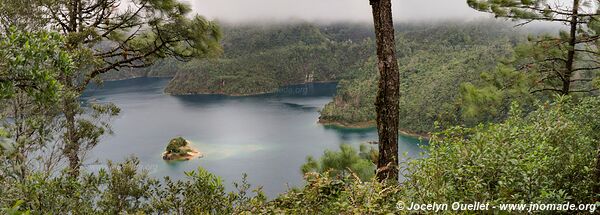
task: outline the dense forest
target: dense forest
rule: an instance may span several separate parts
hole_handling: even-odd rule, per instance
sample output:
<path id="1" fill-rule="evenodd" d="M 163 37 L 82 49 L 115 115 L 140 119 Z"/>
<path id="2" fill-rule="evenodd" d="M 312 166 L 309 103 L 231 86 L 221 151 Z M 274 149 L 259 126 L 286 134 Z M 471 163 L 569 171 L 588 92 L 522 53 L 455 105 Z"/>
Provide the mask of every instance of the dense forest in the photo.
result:
<path id="1" fill-rule="evenodd" d="M 224 36 L 223 43 L 224 54 L 220 59 L 198 60 L 181 65 L 174 78 L 167 87 L 165 91 L 171 94 L 210 94 L 245 95 L 258 94 L 274 92 L 279 88 L 288 85 L 315 82 L 328 82 L 337 81 L 346 76 L 350 70 L 359 66 L 366 58 L 374 53 L 373 42 L 369 37 L 359 33 L 367 31 L 367 26 L 361 25 L 335 24 L 323 26 L 305 23 L 285 25 L 259 25 L 223 27 Z"/>
<path id="2" fill-rule="evenodd" d="M 396 24 L 396 39 L 382 41 L 373 39 L 372 27 L 350 24 L 327 25 L 300 23 L 286 25 L 224 26 L 193 14 L 190 6 L 174 0 L 129 2 L 136 10 L 114 10 L 127 1 L 88 1 L 84 0 L 56 1 L 27 0 L 28 8 L 19 0 L 3 0 L 0 4 L 0 212 L 6 214 L 418 214 L 432 211 L 407 209 L 412 204 L 488 204 L 494 207 L 476 210 L 462 208 L 440 211 L 447 214 L 509 213 L 597 213 L 600 206 L 600 79 L 600 9 L 597 1 L 572 1 L 570 6 L 550 4 L 542 0 L 520 1 L 466 0 L 472 9 L 515 21 L 509 24 L 492 22 Z M 381 58 L 375 59 L 376 45 L 394 40 L 400 74 L 400 102 L 391 105 L 400 109 L 399 125 L 401 129 L 430 136 L 421 157 L 404 159 L 399 165 L 384 170 L 400 176 L 400 180 L 380 180 L 379 176 L 382 152 L 363 144 L 358 150 L 349 145 L 340 145 L 340 150 L 326 150 L 320 158 L 307 157 L 305 164 L 289 171 L 302 171 L 305 184 L 270 198 L 266 197 L 260 185 L 251 185 L 246 181 L 253 173 L 243 174 L 228 192 L 221 178 L 199 167 L 180 180 L 153 177 L 134 156 L 121 163 L 109 162 L 97 171 L 90 171 L 84 162 L 85 155 L 111 133 L 111 120 L 121 112 L 114 104 L 81 104 L 82 94 L 92 81 L 149 76 L 175 76 L 165 91 L 174 94 L 214 93 L 232 95 L 267 93 L 289 84 L 339 80 L 338 94 L 321 112 L 322 123 L 361 127 L 382 123 L 376 116 L 380 109 L 374 98 L 382 89 L 376 69 L 382 71 Z M 557 23 L 567 26 L 536 34 L 516 31 L 513 25 L 527 25 L 533 22 Z M 553 208 L 503 209 L 503 204 L 546 204 Z M 375 24 L 376 33 L 382 26 Z M 374 4 L 388 1 L 369 1 Z"/>
<path id="3" fill-rule="evenodd" d="M 489 21 L 466 23 L 450 23 L 427 25 L 408 25 L 399 29 L 396 44 L 399 60 L 401 76 L 400 124 L 402 129 L 411 133 L 425 134 L 436 129 L 433 122 L 450 125 L 485 121 L 483 119 L 465 121 L 462 116 L 461 103 L 461 84 L 468 82 L 478 83 L 484 80 L 479 77 L 482 72 L 494 69 L 501 60 L 510 58 L 514 47 L 525 39 L 523 34 L 505 24 Z M 370 60 L 358 69 L 352 71 L 351 79 L 345 79 L 340 82 L 337 94 L 333 101 L 322 110 L 321 122 L 328 124 L 334 124 L 352 127 L 365 127 L 374 126 L 375 121 L 374 100 L 376 94 L 378 78 L 374 61 Z"/>

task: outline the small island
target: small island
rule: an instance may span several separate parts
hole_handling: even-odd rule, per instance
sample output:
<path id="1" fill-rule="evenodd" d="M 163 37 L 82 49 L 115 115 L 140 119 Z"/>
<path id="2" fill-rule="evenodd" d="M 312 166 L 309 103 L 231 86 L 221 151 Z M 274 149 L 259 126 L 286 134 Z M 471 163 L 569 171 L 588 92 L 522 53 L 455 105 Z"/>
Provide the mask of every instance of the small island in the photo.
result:
<path id="1" fill-rule="evenodd" d="M 190 141 L 187 140 L 181 137 L 178 137 L 171 140 L 168 145 L 165 152 L 162 155 L 163 159 L 167 161 L 185 161 L 200 157 L 203 155 L 197 150 L 191 147 Z"/>

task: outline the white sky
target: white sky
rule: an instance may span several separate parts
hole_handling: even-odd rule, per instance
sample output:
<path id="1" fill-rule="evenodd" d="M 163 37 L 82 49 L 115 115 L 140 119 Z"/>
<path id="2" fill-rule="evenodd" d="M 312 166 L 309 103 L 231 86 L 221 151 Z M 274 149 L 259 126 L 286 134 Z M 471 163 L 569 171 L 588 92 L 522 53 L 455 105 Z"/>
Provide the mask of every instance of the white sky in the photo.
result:
<path id="1" fill-rule="evenodd" d="M 228 22 L 241 22 L 264 21 L 278 22 L 285 21 L 292 19 L 310 21 L 362 21 L 366 22 L 372 20 L 371 12 L 371 8 L 368 0 L 184 0 L 191 3 L 196 12 L 211 19 L 215 19 Z M 479 12 L 469 8 L 465 0 L 392 0 L 394 19 L 401 21 L 428 20 L 441 20 L 452 19 L 469 20 L 482 17 L 491 17 L 491 15 Z"/>

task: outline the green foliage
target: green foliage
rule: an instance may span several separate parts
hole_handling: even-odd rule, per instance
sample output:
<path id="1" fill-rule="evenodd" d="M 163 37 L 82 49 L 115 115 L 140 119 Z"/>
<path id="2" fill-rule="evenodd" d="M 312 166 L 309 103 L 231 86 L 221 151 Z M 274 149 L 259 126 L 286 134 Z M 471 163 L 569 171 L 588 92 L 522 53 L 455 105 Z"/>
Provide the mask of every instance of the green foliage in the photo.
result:
<path id="1" fill-rule="evenodd" d="M 237 197 L 234 193 L 227 194 L 220 178 L 200 168 L 199 167 L 198 171 L 194 171 L 186 173 L 189 180 L 183 181 L 176 181 L 166 178 L 163 186 L 155 188 L 154 192 L 156 193 L 152 200 L 152 209 L 161 213 L 196 214 L 200 213 L 221 214 L 227 214 L 233 211 L 233 203 Z"/>
<path id="2" fill-rule="evenodd" d="M 57 105 L 68 93 L 63 84 L 58 81 L 73 72 L 73 62 L 70 54 L 64 51 L 65 45 L 63 38 L 59 34 L 43 31 L 27 31 L 15 28 L 11 28 L 4 32 L 0 33 L 0 155 L 0 162 L 4 165 L 2 171 L 6 173 L 3 177 L 23 177 L 28 174 L 30 168 L 44 166 L 38 162 L 46 157 L 39 156 L 35 157 L 26 155 L 44 150 L 47 142 L 52 142 L 57 136 L 50 134 L 57 129 L 56 118 L 58 111 Z M 16 171 L 18 175 L 10 175 Z"/>
<path id="3" fill-rule="evenodd" d="M 172 139 L 169 143 L 166 148 L 166 152 L 169 153 L 176 153 L 174 154 L 186 153 L 180 149 L 188 145 L 187 140 L 181 137 L 177 137 L 177 138 Z"/>
<path id="4" fill-rule="evenodd" d="M 125 163 L 115 165 L 111 162 L 108 163 L 108 169 L 99 171 L 99 174 L 90 176 L 101 186 L 100 189 L 104 189 L 99 194 L 100 198 L 97 204 L 99 209 L 109 214 L 128 213 L 134 213 L 141 208 L 148 207 L 147 199 L 151 198 L 152 193 L 150 189 L 158 183 L 155 179 L 149 178 L 146 172 L 138 170 L 139 161 L 135 158 L 126 161 Z"/>
<path id="5" fill-rule="evenodd" d="M 594 27 L 596 23 L 594 11 L 599 9 L 597 4 L 591 4 L 587 1 L 574 1 L 563 4 L 551 4 L 546 0 L 506 1 L 468 0 L 469 5 L 477 10 L 493 13 L 500 17 L 506 17 L 526 23 L 536 20 L 561 23 L 570 26 L 570 32 L 560 31 L 556 34 L 531 35 L 527 43 L 519 44 L 515 49 L 514 57 L 506 59 L 497 69 L 481 74 L 485 82 L 478 84 L 467 84 L 462 86 L 462 95 L 467 117 L 487 115 L 488 118 L 507 114 L 509 104 L 513 101 L 519 102 L 526 111 L 532 111 L 531 103 L 535 98 L 550 102 L 555 94 L 578 96 L 595 96 L 598 89 L 596 83 L 598 76 L 598 49 L 597 32 Z"/>
<path id="6" fill-rule="evenodd" d="M 309 46 L 314 45 L 319 45 L 328 40 L 327 35 L 323 34 L 317 26 L 307 23 L 296 23 L 298 24 L 264 25 L 257 24 L 253 25 L 237 25 L 224 26 L 223 31 L 224 37 L 222 42 L 226 58 L 237 58 L 255 54 L 258 52 L 281 48 L 287 46 L 300 44 Z"/>
<path id="7" fill-rule="evenodd" d="M 368 40 L 357 43 L 350 41 L 333 41 L 316 26 L 308 24 L 299 24 L 290 26 L 279 26 L 263 27 L 257 26 L 226 28 L 225 33 L 224 46 L 226 58 L 217 60 L 205 61 L 193 61 L 183 66 L 164 91 L 173 94 L 201 94 L 212 93 L 234 95 L 245 95 L 275 92 L 281 86 L 312 82 L 336 81 L 346 76 L 351 68 L 358 67 L 363 60 L 374 53 L 372 41 Z"/>
<path id="8" fill-rule="evenodd" d="M 107 167 L 96 172 L 79 175 L 47 171 L 45 167 L 62 164 L 64 157 L 48 163 L 33 163 L 44 156 L 28 157 L 56 141 L 65 145 L 51 145 L 59 155 L 76 155 L 95 146 L 103 135 L 110 132 L 110 124 L 99 119 L 117 115 L 120 110 L 114 106 L 93 104 L 87 110 L 79 107 L 77 87 L 71 85 L 92 76 L 115 68 L 144 65 L 166 56 L 187 58 L 211 56 L 218 52 L 219 31 L 215 24 L 198 17 L 188 20 L 189 7 L 174 0 L 136 0 L 131 4 L 143 4 L 144 17 L 130 10 L 103 19 L 95 26 L 78 26 L 78 32 L 65 26 L 55 19 L 53 23 L 67 33 L 68 44 L 81 47 L 67 47 L 59 36 L 52 33 L 11 30 L 0 37 L 0 95 L 3 118 L 6 104 L 14 106 L 10 121 L 0 131 L 0 136 L 6 136 L 10 143 L 0 145 L 0 212 L 4 214 L 306 214 L 380 214 L 397 213 L 397 202 L 488 202 L 492 203 L 541 202 L 550 203 L 577 202 L 588 203 L 599 199 L 597 169 L 600 134 L 600 100 L 595 97 L 559 97 L 556 102 L 536 106 L 532 113 L 528 105 L 513 105 L 508 119 L 502 123 L 481 125 L 471 128 L 453 127 L 433 136 L 426 157 L 408 162 L 401 186 L 380 184 L 372 179 L 376 152 L 362 145 L 359 152 L 347 145 L 342 145 L 339 152 L 327 151 L 319 161 L 310 157 L 302 168 L 308 183 L 268 201 L 259 188 L 251 192 L 245 176 L 235 192 L 227 193 L 220 178 L 202 169 L 186 173 L 187 180 L 155 179 L 139 168 L 139 160 L 132 158 L 121 164 L 109 162 Z M 226 59 L 192 62 L 177 80 L 185 93 L 211 92 L 242 94 L 269 92 L 285 84 L 343 79 L 338 95 L 322 112 L 324 120 L 355 123 L 372 122 L 374 118 L 373 100 L 377 79 L 374 62 L 365 60 L 374 53 L 368 32 L 348 33 L 346 27 L 298 26 L 269 29 L 267 34 L 248 34 L 251 30 L 232 31 L 231 40 L 224 43 Z M 410 26 L 399 31 L 398 49 L 403 75 L 402 126 L 415 131 L 431 131 L 436 120 L 446 124 L 475 124 L 481 121 L 495 120 L 510 110 L 508 101 L 531 99 L 523 89 L 537 77 L 522 74 L 507 65 L 496 66 L 497 60 L 507 58 L 516 39 L 502 28 L 485 23 L 468 27 L 452 25 L 425 29 Z M 551 16 L 552 10 L 535 13 L 506 7 L 539 6 L 539 1 L 469 1 L 470 6 L 502 15 L 530 19 Z M 541 42 L 535 46 L 523 45 L 516 49 L 515 63 L 561 56 L 565 45 L 546 47 Z M 89 47 L 97 48 L 105 38 L 119 45 L 95 51 L 114 51 L 111 57 L 90 58 L 96 54 Z M 24 15 L 23 11 L 3 11 L 16 1 L 1 1 L 0 19 Z M 71 1 L 43 1 L 45 9 L 63 11 Z M 184 138 L 175 138 L 166 149 L 177 150 L 186 144 Z M 124 36 L 142 25 L 148 29 L 129 40 Z M 598 22 L 590 21 L 589 28 L 582 31 L 598 32 Z M 72 55 L 77 57 L 77 71 L 86 73 L 74 75 Z M 552 64 L 537 64 L 530 67 L 540 71 Z M 195 80 L 206 86 L 196 86 L 179 79 Z M 72 119 L 57 119 L 63 112 L 71 114 Z M 596 60 L 594 54 L 579 59 Z M 564 42 L 569 38 L 562 34 L 558 41 Z M 14 23 L 29 25 L 28 20 Z M 478 79 L 480 71 L 494 71 L 485 73 Z M 55 101 L 65 102 L 56 108 Z M 95 9 L 85 11 L 98 15 Z M 103 29 L 114 29 L 105 35 Z M 461 116 L 475 118 L 469 121 Z M 85 25 L 93 23 L 79 20 Z"/>
<path id="9" fill-rule="evenodd" d="M 305 174 L 312 172 L 323 173 L 327 173 L 331 176 L 342 178 L 354 174 L 362 180 L 367 181 L 373 178 L 375 171 L 375 163 L 377 155 L 377 151 L 374 149 L 365 145 L 361 145 L 359 153 L 351 145 L 343 144 L 340 147 L 340 151 L 332 151 L 326 150 L 318 162 L 311 156 L 307 157 L 307 162 L 301 167 L 301 171 Z"/>
<path id="10" fill-rule="evenodd" d="M 372 26 L 356 24 L 333 24 L 321 25 L 305 23 L 293 23 L 291 24 L 268 24 L 222 25 L 223 38 L 221 43 L 224 51 L 224 56 L 220 60 L 180 62 L 173 58 L 158 61 L 151 66 L 144 68 L 137 68 L 123 69 L 102 75 L 102 80 L 114 80 L 139 77 L 175 77 L 180 70 L 181 75 L 169 90 L 175 91 L 179 94 L 218 91 L 220 77 L 226 81 L 230 79 L 241 87 L 236 87 L 229 84 L 222 90 L 234 94 L 248 94 L 271 91 L 279 85 L 304 82 L 307 69 L 317 70 L 315 74 L 318 80 L 340 80 L 341 76 L 364 60 L 374 52 L 374 44 L 365 44 L 365 40 L 373 39 Z M 207 83 L 208 87 L 197 83 L 204 81 L 203 77 L 210 77 L 212 83 Z M 186 82 L 186 78 L 194 78 L 195 82 Z M 327 70 L 327 74 L 321 74 L 320 70 Z M 312 57 L 312 61 L 303 60 Z M 277 75 L 276 71 L 285 73 Z M 293 64 L 285 66 L 289 61 Z M 309 65 L 304 67 L 301 63 Z M 267 85 L 263 87 L 258 84 Z M 333 51 L 328 49 L 337 49 Z"/>
<path id="11" fill-rule="evenodd" d="M 10 28 L 16 28 L 20 30 L 27 31 L 34 31 L 44 26 L 46 21 L 44 12 L 37 9 L 43 3 L 39 0 L 4 0 L 0 2 L 0 32 L 4 33 L 8 32 Z M 24 7 L 25 4 L 28 7 Z"/>
<path id="12" fill-rule="evenodd" d="M 322 175 L 314 173 L 310 173 L 307 177 L 307 183 L 302 189 L 294 189 L 265 204 L 257 205 L 251 213 L 270 214 L 395 214 L 399 212 L 396 208 L 396 205 L 401 198 L 400 194 L 401 188 L 397 186 L 387 186 L 380 183 L 373 179 L 365 182 L 349 176 L 340 178 L 327 175 Z"/>
<path id="13" fill-rule="evenodd" d="M 56 80 L 62 75 L 66 75 L 72 71 L 72 62 L 70 56 L 64 51 L 64 43 L 61 37 L 57 33 L 41 32 L 24 32 L 12 27 L 7 34 L 0 34 L 0 99 L 6 99 L 10 98 L 19 91 L 23 91 L 41 102 L 48 101 L 57 100 L 61 89 L 61 84 Z"/>
<path id="14" fill-rule="evenodd" d="M 468 5 L 476 10 L 493 13 L 499 17 L 507 17 L 517 19 L 541 19 L 545 17 L 551 17 L 552 14 L 545 12 L 544 7 L 547 0 L 534 0 L 512 1 L 483 0 L 482 0 L 467 0 Z"/>
<path id="15" fill-rule="evenodd" d="M 28 211 L 22 211 L 21 212 L 20 207 L 23 203 L 22 199 L 21 201 L 17 201 L 11 208 L 0 208 L 0 212 L 7 215 L 28 215 L 31 213 Z"/>
<path id="16" fill-rule="evenodd" d="M 326 123 L 338 123 L 347 126 L 351 126 L 356 124 L 360 124 L 365 122 L 373 124 L 376 117 L 375 107 L 374 103 L 377 90 L 376 72 L 375 70 L 376 66 L 373 57 L 362 67 L 356 70 L 357 78 L 341 80 L 338 84 L 338 89 L 332 102 L 328 103 L 320 112 L 321 114 L 320 121 Z"/>
<path id="17" fill-rule="evenodd" d="M 466 123 L 474 123 L 486 120 L 485 118 L 478 118 L 469 122 L 463 119 L 462 114 L 471 110 L 462 110 L 460 84 L 467 82 L 481 83 L 480 73 L 495 67 L 499 59 L 510 57 L 512 50 L 512 46 L 520 37 L 505 26 L 491 22 L 481 22 L 479 23 L 434 25 L 416 30 L 409 26 L 399 30 L 396 47 L 398 52 L 401 75 L 400 128 L 423 134 L 435 130 L 434 122 L 439 122 L 444 127 L 451 125 Z M 334 101 L 326 105 L 321 112 L 321 121 L 326 123 L 330 122 L 346 125 L 373 125 L 375 121 L 375 113 L 374 100 L 377 90 L 377 82 L 378 78 L 375 62 L 371 59 L 359 69 L 353 71 L 352 79 L 341 81 Z"/>
<path id="18" fill-rule="evenodd" d="M 98 173 L 85 174 L 76 179 L 66 176 L 45 177 L 36 174 L 29 177 L 24 181 L 9 179 L 0 181 L 0 205 L 14 205 L 14 207 L 8 208 L 2 210 L 19 214 L 23 211 L 29 211 L 33 214 L 62 214 L 66 213 L 81 214 L 221 214 L 230 214 L 234 212 L 234 206 L 239 210 L 244 207 L 250 207 L 251 202 L 262 202 L 266 198 L 259 189 L 254 191 L 258 195 L 251 197 L 247 196 L 249 187 L 245 175 L 241 184 L 236 184 L 237 192 L 227 193 L 220 178 L 209 173 L 202 169 L 186 173 L 187 179 L 176 181 L 166 178 L 162 181 L 149 177 L 146 171 L 139 169 L 139 161 L 135 158 L 131 158 L 123 163 L 117 164 L 109 162 L 106 169 L 101 169 Z"/>
<path id="19" fill-rule="evenodd" d="M 500 64 L 495 69 L 490 72 L 483 72 L 481 75 L 481 80 L 477 86 L 469 82 L 462 84 L 460 90 L 460 102 L 463 113 L 463 119 L 466 121 L 482 122 L 489 121 L 496 121 L 500 119 L 504 119 L 508 113 L 512 102 L 518 102 L 525 112 L 533 111 L 533 102 L 537 99 L 542 99 L 544 95 L 534 95 L 530 93 L 532 78 L 530 74 L 520 72 L 511 67 L 504 64 Z"/>
<path id="20" fill-rule="evenodd" d="M 540 105 L 536 111 L 524 117 L 517 105 L 514 105 L 510 116 L 505 122 L 498 124 L 481 125 L 474 128 L 455 127 L 437 134 L 432 138 L 428 147 L 428 156 L 421 159 L 410 162 L 406 182 L 402 185 L 406 192 L 406 197 L 416 202 L 489 202 L 493 204 L 509 202 L 552 202 L 556 203 L 571 202 L 591 202 L 599 196 L 591 190 L 599 184 L 594 172 L 599 139 L 597 129 L 600 124 L 598 114 L 600 101 L 596 98 L 589 98 L 577 102 L 561 96 L 555 103 Z"/>
<path id="21" fill-rule="evenodd" d="M 527 86 L 531 92 L 549 94 L 557 93 L 563 95 L 576 93 L 587 95 L 595 93 L 598 89 L 592 82 L 597 78 L 600 67 L 597 60 L 600 55 L 598 51 L 599 37 L 597 13 L 600 9 L 600 5 L 591 1 L 570 1 L 557 4 L 544 0 L 503 1 L 491 0 L 466 0 L 470 7 L 480 11 L 492 13 L 499 17 L 503 17 L 522 22 L 523 25 L 534 21 L 553 22 L 568 25 L 568 31 L 561 30 L 555 35 L 546 34 L 529 38 L 530 42 L 517 47 L 515 59 L 509 65 L 522 72 L 526 73 L 530 81 Z"/>
<path id="22" fill-rule="evenodd" d="M 102 74 L 97 82 L 106 81 L 117 80 L 121 80 L 134 78 L 147 77 L 173 77 L 180 69 L 186 62 L 181 62 L 174 58 L 167 58 L 163 59 L 159 59 L 153 64 L 147 67 L 141 68 L 123 68 L 118 71 L 113 71 Z"/>

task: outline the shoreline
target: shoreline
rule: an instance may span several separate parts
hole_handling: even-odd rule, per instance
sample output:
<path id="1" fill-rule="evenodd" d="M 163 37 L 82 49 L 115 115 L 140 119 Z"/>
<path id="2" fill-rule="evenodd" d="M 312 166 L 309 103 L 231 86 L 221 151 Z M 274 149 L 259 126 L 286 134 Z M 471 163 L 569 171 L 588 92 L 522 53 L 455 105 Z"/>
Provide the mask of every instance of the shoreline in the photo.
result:
<path id="1" fill-rule="evenodd" d="M 117 79 L 110 78 L 106 79 L 102 79 L 102 81 L 107 82 L 122 81 L 138 79 L 145 78 L 159 78 L 164 79 L 171 78 L 171 79 L 175 76 L 131 76 L 133 77 L 116 78 Z"/>
<path id="2" fill-rule="evenodd" d="M 214 95 L 232 97 L 241 97 L 258 96 L 271 94 L 278 93 L 276 92 L 282 88 L 299 85 L 314 84 L 320 84 L 337 83 L 340 81 L 312 81 L 314 82 L 297 83 L 287 84 L 280 87 L 272 91 L 242 94 L 230 94 L 219 92 L 209 92 L 187 93 L 179 93 L 175 94 L 166 91 L 166 88 L 162 90 L 165 95 L 176 96 L 183 96 L 206 95 Z M 352 123 L 344 122 L 340 121 L 326 120 L 319 118 L 318 123 L 327 126 L 332 126 L 341 128 L 352 129 L 363 129 L 376 128 L 376 122 L 372 121 Z M 415 132 L 405 129 L 400 128 L 399 133 L 404 136 L 412 137 L 417 138 L 423 138 L 429 140 L 432 136 L 428 133 L 421 133 Z M 125 78 L 117 80 L 104 80 L 107 81 L 118 81 L 135 79 L 140 78 L 174 78 L 167 76 L 147 76 L 145 77 L 137 77 Z"/>
<path id="3" fill-rule="evenodd" d="M 167 92 L 165 87 L 165 90 L 163 90 L 164 94 L 172 96 L 183 96 L 204 95 L 215 95 L 233 97 L 239 97 L 258 96 L 272 94 L 277 93 L 281 88 L 295 86 L 299 85 L 316 84 L 324 84 L 337 83 L 340 81 L 315 81 L 311 82 L 299 83 L 286 84 L 271 91 L 262 92 L 250 93 L 242 94 L 238 93 L 234 93 L 212 92 L 208 92 L 186 93 L 177 93 Z"/>
<path id="4" fill-rule="evenodd" d="M 376 128 L 376 123 L 375 121 L 371 121 L 354 123 L 350 123 L 338 121 L 328 120 L 319 119 L 317 123 L 327 126 L 332 126 L 341 128 L 354 129 L 363 129 Z M 404 136 L 412 137 L 417 138 L 422 138 L 427 140 L 431 139 L 431 135 L 429 134 L 419 133 L 400 128 L 399 133 Z"/>

